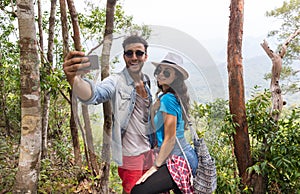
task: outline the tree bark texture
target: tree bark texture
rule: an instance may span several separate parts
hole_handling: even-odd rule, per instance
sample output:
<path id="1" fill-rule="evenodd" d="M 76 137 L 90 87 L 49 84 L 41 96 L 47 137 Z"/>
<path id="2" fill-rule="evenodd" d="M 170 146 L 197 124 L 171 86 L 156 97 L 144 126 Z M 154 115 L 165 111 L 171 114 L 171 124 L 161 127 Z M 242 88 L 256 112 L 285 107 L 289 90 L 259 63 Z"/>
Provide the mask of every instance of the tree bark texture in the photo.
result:
<path id="1" fill-rule="evenodd" d="M 69 45 L 68 47 L 69 42 L 68 25 L 67 19 L 66 2 L 65 0 L 60 0 L 60 11 L 61 15 L 60 20 L 61 18 L 62 32 L 63 49 L 63 56 L 66 57 L 66 56 L 69 51 Z"/>
<path id="2" fill-rule="evenodd" d="M 47 111 L 49 111 L 49 105 L 48 105 L 46 91 L 45 90 L 44 94 L 40 94 L 43 96 L 44 101 L 41 106 L 42 106 L 42 143 L 41 154 L 41 158 L 45 158 L 47 154 L 47 126 L 45 129 L 45 124 L 48 123 L 48 118 Z M 39 39 L 40 57 L 41 63 L 42 65 L 45 64 L 44 55 L 44 43 L 43 39 L 44 39 L 43 33 L 42 20 L 42 5 L 41 0 L 38 0 L 38 23 Z M 48 106 L 48 110 L 47 107 L 47 105 Z"/>
<path id="3" fill-rule="evenodd" d="M 76 123 L 76 115 L 73 113 L 75 112 L 74 109 L 77 109 L 78 104 L 76 99 L 73 97 L 73 93 L 71 89 L 69 92 L 69 94 L 71 101 L 70 107 L 71 109 L 71 114 L 70 121 L 69 121 L 72 139 L 73 146 L 74 150 L 75 164 L 76 166 L 81 167 L 82 165 L 82 161 L 81 154 L 79 137 L 78 133 L 78 129 Z"/>
<path id="4" fill-rule="evenodd" d="M 281 111 L 283 106 L 283 102 L 282 95 L 281 96 L 282 91 L 279 83 L 281 71 L 282 69 L 282 59 L 280 55 L 273 52 L 269 47 L 267 42 L 265 40 L 261 45 L 267 54 L 271 59 L 273 64 L 272 69 L 272 74 L 270 86 L 270 90 L 272 95 L 272 107 L 271 111 L 272 117 L 274 120 L 274 121 L 278 121 L 280 114 Z"/>
<path id="5" fill-rule="evenodd" d="M 43 56 L 44 52 L 43 46 L 44 48 L 43 34 L 42 19 L 43 19 L 42 16 L 42 5 L 41 0 L 38 0 L 38 24 L 39 38 L 40 54 L 42 56 Z M 41 57 L 41 63 L 45 62 L 42 60 L 45 58 Z"/>
<path id="6" fill-rule="evenodd" d="M 78 23 L 78 15 L 75 7 L 74 2 L 73 0 L 67 0 L 69 10 L 71 17 L 72 24 L 73 28 L 73 33 L 74 33 L 72 37 L 74 42 L 75 48 L 77 51 L 81 51 L 82 47 L 80 37 L 80 29 Z"/>
<path id="7" fill-rule="evenodd" d="M 8 109 L 6 105 L 7 99 L 6 101 L 7 95 L 5 89 L 5 82 L 3 77 L 0 77 L 0 116 L 2 119 L 0 121 L 0 127 L 2 127 L 6 129 L 6 134 L 7 136 L 11 136 L 11 129 L 9 117 L 8 118 L 7 113 Z M 1 62 L 2 56 L 0 52 L 0 68 L 3 68 L 3 64 Z"/>
<path id="8" fill-rule="evenodd" d="M 51 0 L 51 7 L 49 21 L 49 27 L 48 32 L 49 30 L 48 44 L 47 59 L 47 63 L 45 63 L 44 67 L 48 75 L 50 75 L 53 62 L 53 57 L 54 37 L 55 24 L 56 6 L 57 0 Z M 42 131 L 43 133 L 42 138 L 42 158 L 45 158 L 47 155 L 47 148 L 48 128 L 49 115 L 50 107 L 50 96 L 51 88 L 44 91 L 44 94 L 43 99 L 44 97 L 43 106 L 43 110 Z"/>
<path id="9" fill-rule="evenodd" d="M 19 31 L 20 43 L 20 55 L 21 89 L 21 133 L 20 152 L 19 161 L 13 193 L 37 193 L 37 187 L 39 174 L 41 150 L 41 116 L 40 93 L 39 57 L 38 53 L 36 35 L 33 0 L 17 0 L 17 10 Z"/>
<path id="10" fill-rule="evenodd" d="M 95 153 L 95 151 L 93 141 L 93 137 L 91 125 L 89 113 L 87 105 L 82 104 L 82 110 L 84 121 L 85 126 L 84 127 L 86 134 L 85 132 L 86 145 L 87 149 L 87 153 L 86 155 L 89 168 L 92 172 L 94 176 L 100 175 L 99 174 L 99 166 L 97 162 L 97 156 Z"/>
<path id="11" fill-rule="evenodd" d="M 87 105 L 82 105 L 82 113 L 84 121 L 84 131 L 81 126 L 82 125 L 79 125 L 82 132 L 84 143 L 85 153 L 87 162 L 89 167 L 96 177 L 99 173 L 99 167 L 98 167 L 96 155 L 94 151 L 94 147 L 93 143 L 92 132 L 90 121 L 89 113 Z M 70 13 L 72 22 L 74 36 L 73 37 L 75 48 L 77 50 L 81 50 L 82 48 L 80 36 L 80 30 L 78 20 L 78 15 L 76 10 L 74 4 L 73 0 L 67 0 Z M 76 110 L 73 106 L 73 115 L 75 116 L 75 120 L 79 123 L 80 122 L 78 118 L 77 103 L 76 105 Z M 75 106 L 75 104 L 71 105 Z"/>
<path id="12" fill-rule="evenodd" d="M 246 118 L 245 104 L 244 89 L 243 70 L 242 59 L 242 45 L 243 31 L 244 9 L 244 0 L 231 0 L 230 9 L 230 21 L 229 26 L 227 59 L 228 64 L 229 98 L 230 113 L 233 115 L 233 120 L 237 125 L 235 126 L 236 132 L 234 135 L 234 147 L 235 153 L 238 163 L 239 175 L 241 178 L 244 185 L 249 185 L 249 176 L 246 170 L 248 167 L 252 165 L 252 162 L 250 150 L 250 144 L 248 130 L 248 126 Z"/>
<path id="13" fill-rule="evenodd" d="M 73 94 L 72 90 L 69 90 L 70 104 L 71 114 L 70 121 L 69 121 L 72 139 L 73 146 L 74 150 L 75 164 L 76 165 L 80 167 L 82 166 L 82 162 L 81 155 L 79 138 L 78 133 L 78 129 L 75 121 L 74 108 L 73 106 L 77 106 L 77 101 L 73 99 Z M 63 55 L 64 59 L 69 51 L 69 47 L 68 44 L 69 44 L 68 40 L 69 40 L 67 24 L 67 20 L 66 1 L 64 0 L 60 0 L 61 21 L 62 25 L 63 48 L 63 52 L 64 56 Z M 71 8 L 73 8 L 72 5 L 74 6 L 73 0 L 70 4 Z"/>
<path id="14" fill-rule="evenodd" d="M 105 160 L 102 170 L 103 173 L 101 179 L 101 185 L 105 185 L 105 187 L 102 187 L 101 190 L 102 193 L 109 193 L 108 183 L 109 183 L 110 156 L 111 135 L 112 131 L 112 106 L 110 100 L 109 102 L 105 102 L 103 105 L 104 122 L 103 131 L 103 141 L 102 158 Z M 103 46 L 101 60 L 101 80 L 102 80 L 108 76 L 109 76 L 109 71 L 110 67 L 109 62 L 111 48 L 113 36 L 114 24 L 114 19 L 116 0 L 107 0 L 106 11 L 106 21 Z"/>
<path id="15" fill-rule="evenodd" d="M 272 66 L 272 76 L 270 85 L 270 89 L 272 96 L 272 108 L 271 112 L 273 120 L 276 122 L 279 120 L 280 114 L 282 110 L 283 105 L 282 92 L 279 82 L 280 80 L 280 76 L 282 68 L 282 60 L 286 52 L 288 44 L 298 35 L 300 34 L 300 29 L 298 29 L 290 36 L 288 38 L 283 44 L 279 53 L 278 54 L 272 51 L 269 46 L 266 40 L 261 44 L 262 47 L 271 60 L 273 65 Z"/>

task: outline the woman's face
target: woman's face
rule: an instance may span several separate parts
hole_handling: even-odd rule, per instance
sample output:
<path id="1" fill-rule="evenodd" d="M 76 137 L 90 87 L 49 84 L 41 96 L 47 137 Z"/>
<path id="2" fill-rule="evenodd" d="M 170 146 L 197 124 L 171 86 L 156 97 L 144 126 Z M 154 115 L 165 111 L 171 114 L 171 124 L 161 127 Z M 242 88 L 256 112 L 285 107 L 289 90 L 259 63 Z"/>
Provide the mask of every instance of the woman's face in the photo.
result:
<path id="1" fill-rule="evenodd" d="M 163 64 L 157 67 L 154 73 L 154 75 L 156 78 L 160 86 L 161 85 L 168 85 L 168 86 L 177 78 L 176 71 L 175 69 L 167 65 L 163 65 Z"/>

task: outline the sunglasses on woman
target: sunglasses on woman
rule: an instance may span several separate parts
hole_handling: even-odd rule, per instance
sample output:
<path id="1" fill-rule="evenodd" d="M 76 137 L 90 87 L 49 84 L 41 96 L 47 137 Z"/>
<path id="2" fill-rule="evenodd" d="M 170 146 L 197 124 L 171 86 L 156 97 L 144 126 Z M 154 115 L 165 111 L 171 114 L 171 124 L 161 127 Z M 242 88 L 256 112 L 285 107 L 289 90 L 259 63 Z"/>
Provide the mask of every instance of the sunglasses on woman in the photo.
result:
<path id="1" fill-rule="evenodd" d="M 169 78 L 171 73 L 168 69 L 164 69 L 166 70 L 163 70 L 163 74 L 165 78 Z M 155 76 L 159 75 L 162 71 L 162 69 L 160 68 L 156 68 L 155 72 L 154 73 Z"/>
<path id="2" fill-rule="evenodd" d="M 131 50 L 126 50 L 128 51 L 124 51 L 124 55 L 129 58 L 132 58 L 134 53 L 135 53 L 136 57 L 141 57 L 146 53 L 144 51 L 138 50 L 135 51 Z"/>

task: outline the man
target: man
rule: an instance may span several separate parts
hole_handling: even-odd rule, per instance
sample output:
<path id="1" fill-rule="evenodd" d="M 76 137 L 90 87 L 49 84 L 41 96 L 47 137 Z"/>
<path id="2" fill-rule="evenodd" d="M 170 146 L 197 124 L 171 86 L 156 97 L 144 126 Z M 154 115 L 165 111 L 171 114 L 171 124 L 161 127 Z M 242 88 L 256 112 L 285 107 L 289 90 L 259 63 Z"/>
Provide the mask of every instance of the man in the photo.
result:
<path id="1" fill-rule="evenodd" d="M 124 50 L 123 58 L 127 66 L 119 73 L 111 75 L 101 82 L 94 84 L 90 80 L 81 78 L 81 75 L 88 71 L 81 69 L 90 65 L 83 52 L 75 51 L 68 53 L 63 66 L 67 79 L 75 93 L 82 102 L 89 104 L 99 104 L 111 100 L 113 109 L 112 150 L 112 159 L 119 165 L 118 170 L 119 175 L 122 180 L 123 194 L 129 193 L 136 182 L 152 165 L 154 158 L 152 150 L 151 150 L 153 139 L 149 113 L 152 98 L 149 85 L 148 86 L 149 78 L 142 71 L 143 66 L 148 57 L 147 53 L 148 43 L 143 38 L 133 35 L 128 37 L 124 40 L 122 45 Z"/>

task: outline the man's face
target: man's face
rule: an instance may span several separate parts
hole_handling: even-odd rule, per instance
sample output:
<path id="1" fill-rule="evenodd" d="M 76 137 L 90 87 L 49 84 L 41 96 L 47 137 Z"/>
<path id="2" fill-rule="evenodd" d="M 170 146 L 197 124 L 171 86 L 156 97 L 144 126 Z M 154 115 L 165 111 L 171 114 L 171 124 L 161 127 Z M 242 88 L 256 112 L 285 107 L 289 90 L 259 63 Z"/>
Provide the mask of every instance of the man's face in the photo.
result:
<path id="1" fill-rule="evenodd" d="M 141 72 L 143 66 L 145 61 L 147 60 L 147 55 L 143 44 L 139 43 L 133 43 L 126 46 L 125 49 L 123 57 L 125 61 L 126 65 L 127 68 L 130 73 L 137 73 Z"/>

